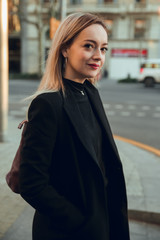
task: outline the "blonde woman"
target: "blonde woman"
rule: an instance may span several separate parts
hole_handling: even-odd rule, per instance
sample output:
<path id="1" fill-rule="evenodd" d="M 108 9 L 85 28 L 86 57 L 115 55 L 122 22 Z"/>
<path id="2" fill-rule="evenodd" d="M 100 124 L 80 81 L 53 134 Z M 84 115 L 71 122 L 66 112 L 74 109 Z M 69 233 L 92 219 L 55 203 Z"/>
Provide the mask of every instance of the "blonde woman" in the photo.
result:
<path id="1" fill-rule="evenodd" d="M 33 223 L 33 240 L 119 240 L 117 239 L 129 240 L 126 193 L 123 172 L 121 163 L 103 107 L 97 90 L 94 84 L 105 60 L 105 56 L 108 46 L 107 30 L 103 21 L 99 18 L 91 14 L 76 13 L 69 16 L 61 23 L 54 37 L 47 61 L 46 70 L 39 87 L 35 94 L 28 111 L 28 121 L 25 137 L 25 145 L 22 152 L 22 161 L 20 169 L 20 182 L 21 196 L 36 210 Z"/>

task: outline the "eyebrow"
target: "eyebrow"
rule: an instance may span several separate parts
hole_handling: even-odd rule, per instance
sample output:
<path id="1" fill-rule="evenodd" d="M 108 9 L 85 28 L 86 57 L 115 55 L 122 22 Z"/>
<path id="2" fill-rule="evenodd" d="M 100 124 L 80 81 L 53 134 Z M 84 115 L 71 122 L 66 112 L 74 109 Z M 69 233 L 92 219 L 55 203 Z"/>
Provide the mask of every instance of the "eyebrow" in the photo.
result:
<path id="1" fill-rule="evenodd" d="M 87 39 L 83 41 L 88 41 L 93 43 L 96 44 L 97 44 L 97 42 L 93 40 Z M 104 43 L 101 45 L 108 45 L 108 42 Z"/>

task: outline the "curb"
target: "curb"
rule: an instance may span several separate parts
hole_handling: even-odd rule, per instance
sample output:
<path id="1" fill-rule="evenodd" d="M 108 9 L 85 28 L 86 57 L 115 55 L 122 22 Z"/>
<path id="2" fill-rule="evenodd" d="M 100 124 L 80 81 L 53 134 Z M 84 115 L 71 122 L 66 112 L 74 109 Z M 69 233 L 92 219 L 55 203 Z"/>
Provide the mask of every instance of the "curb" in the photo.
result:
<path id="1" fill-rule="evenodd" d="M 145 144 L 141 143 L 137 141 L 134 141 L 134 140 L 122 137 L 121 136 L 113 135 L 114 136 L 114 140 L 115 139 L 128 143 L 137 147 L 141 149 L 143 149 L 158 156 L 159 158 L 160 156 L 160 150 Z"/>

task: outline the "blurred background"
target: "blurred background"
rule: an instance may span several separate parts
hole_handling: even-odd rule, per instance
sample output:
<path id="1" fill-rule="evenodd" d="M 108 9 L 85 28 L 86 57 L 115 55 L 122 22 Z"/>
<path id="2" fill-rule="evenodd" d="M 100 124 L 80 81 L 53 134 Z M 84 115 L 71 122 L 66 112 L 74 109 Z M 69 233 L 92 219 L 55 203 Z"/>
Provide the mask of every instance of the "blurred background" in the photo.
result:
<path id="1" fill-rule="evenodd" d="M 106 63 L 103 69 L 107 71 L 110 78 L 125 78 L 129 73 L 131 77 L 138 77 L 140 63 L 143 59 L 150 58 L 160 58 L 160 0 L 61 0 L 8 0 L 9 8 L 9 14 L 8 18 L 9 22 L 9 70 L 10 74 L 14 73 L 29 74 L 40 74 L 43 72 L 47 55 L 51 40 L 61 20 L 68 14 L 79 11 L 97 14 L 104 19 L 108 28 L 109 40 L 109 51 Z"/>
<path id="2" fill-rule="evenodd" d="M 5 176 L 10 167 L 19 143 L 21 132 L 17 130 L 18 123 L 25 119 L 29 102 L 21 100 L 35 92 L 45 68 L 45 64 L 52 39 L 61 21 L 69 14 L 77 12 L 89 12 L 101 16 L 105 21 L 108 29 L 109 47 L 98 85 L 99 92 L 117 144 L 123 164 L 127 188 L 131 235 L 131 240 L 160 240 L 160 234 L 160 110 L 160 0 L 35 0 L 0 0 L 0 190 L 0 240 L 26 240 L 31 239 L 31 221 L 34 211 L 17 195 L 13 194 L 6 184 Z"/>

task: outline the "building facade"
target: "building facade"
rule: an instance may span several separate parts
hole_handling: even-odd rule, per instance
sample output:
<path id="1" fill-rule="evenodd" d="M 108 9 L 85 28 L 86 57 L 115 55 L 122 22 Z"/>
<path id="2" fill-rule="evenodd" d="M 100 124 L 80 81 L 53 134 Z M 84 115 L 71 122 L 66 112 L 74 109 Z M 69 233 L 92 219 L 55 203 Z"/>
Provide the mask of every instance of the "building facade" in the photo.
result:
<path id="1" fill-rule="evenodd" d="M 106 56 L 106 60 L 104 68 L 109 74 L 109 78 L 114 79 L 125 78 L 128 74 L 132 77 L 137 77 L 139 73 L 139 68 L 142 60 L 148 58 L 160 58 L 160 4 L 159 0 L 67 0 L 62 2 L 66 5 L 65 15 L 79 11 L 97 14 L 104 19 L 108 28 L 109 42 L 109 50 Z M 60 1 L 46 0 L 21 0 L 22 4 L 24 20 L 22 17 L 21 22 L 20 40 L 21 48 L 20 52 L 21 58 L 21 62 L 20 71 L 24 73 L 36 73 L 45 68 L 45 61 L 51 41 L 49 37 L 50 27 L 50 18 L 53 17 L 60 18 L 59 12 L 63 8 L 60 5 Z M 37 1 L 41 4 L 40 5 L 36 3 Z M 35 23 L 39 23 L 38 27 Z"/>

